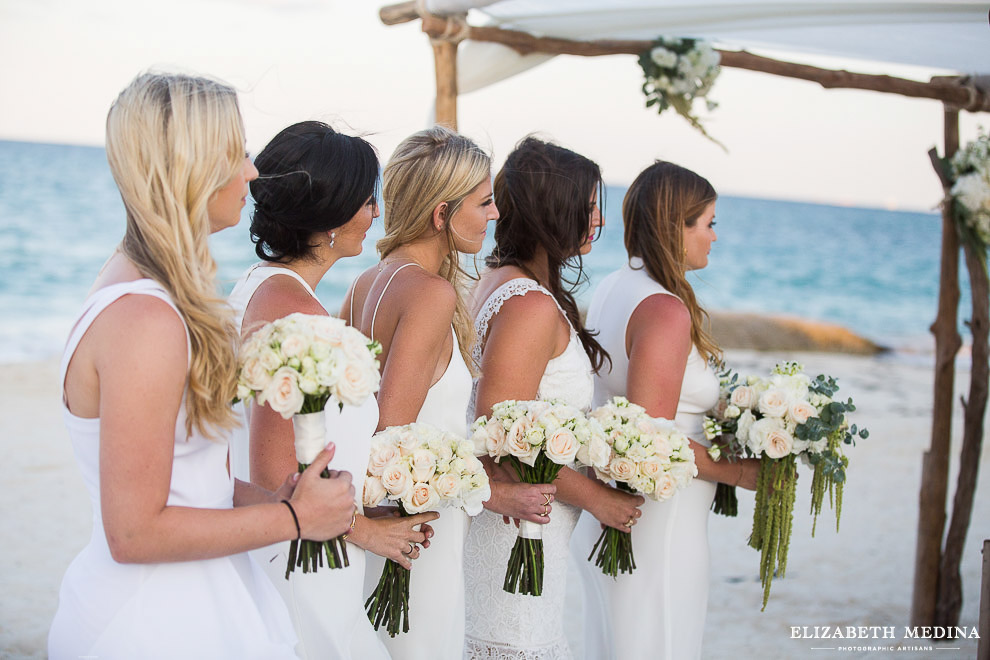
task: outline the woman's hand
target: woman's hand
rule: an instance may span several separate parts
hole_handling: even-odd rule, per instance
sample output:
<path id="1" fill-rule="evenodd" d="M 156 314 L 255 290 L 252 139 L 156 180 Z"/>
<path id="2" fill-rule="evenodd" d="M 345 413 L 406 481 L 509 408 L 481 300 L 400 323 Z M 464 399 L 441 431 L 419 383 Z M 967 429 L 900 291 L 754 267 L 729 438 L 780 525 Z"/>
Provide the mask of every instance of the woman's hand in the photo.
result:
<path id="1" fill-rule="evenodd" d="M 353 539 L 355 543 L 369 551 L 393 561 L 408 569 L 412 569 L 412 561 L 420 556 L 420 544 L 424 548 L 428 548 L 430 544 L 429 540 L 434 534 L 432 527 L 426 523 L 440 517 L 438 512 L 426 512 L 410 516 L 402 516 L 395 510 L 390 515 L 376 518 L 358 517 L 355 527 L 348 540 Z"/>
<path id="2" fill-rule="evenodd" d="M 760 459 L 752 458 L 748 458 L 739 460 L 740 469 L 738 481 L 735 485 L 738 487 L 755 491 L 757 488 L 757 481 L 761 464 Z"/>
<path id="3" fill-rule="evenodd" d="M 556 487 L 552 484 L 529 484 L 512 481 L 502 481 L 494 478 L 490 483 L 492 494 L 489 500 L 484 504 L 485 508 L 503 515 L 504 522 L 508 523 L 510 518 L 518 520 L 524 520 L 540 524 L 549 524 Z"/>
<path id="4" fill-rule="evenodd" d="M 643 514 L 639 507 L 645 502 L 644 496 L 625 492 L 616 488 L 603 485 L 594 499 L 594 503 L 589 510 L 603 525 L 628 533 Z"/>
<path id="5" fill-rule="evenodd" d="M 312 463 L 301 475 L 297 473 L 289 478 L 296 483 L 290 501 L 297 516 L 302 539 L 321 541 L 337 537 L 349 531 L 352 518 L 355 511 L 354 499 L 355 491 L 350 473 L 331 471 L 328 479 L 321 478 L 320 474 L 327 466 L 334 456 L 335 446 L 331 444 L 316 456 Z M 283 484 L 279 491 L 280 492 L 290 484 Z"/>

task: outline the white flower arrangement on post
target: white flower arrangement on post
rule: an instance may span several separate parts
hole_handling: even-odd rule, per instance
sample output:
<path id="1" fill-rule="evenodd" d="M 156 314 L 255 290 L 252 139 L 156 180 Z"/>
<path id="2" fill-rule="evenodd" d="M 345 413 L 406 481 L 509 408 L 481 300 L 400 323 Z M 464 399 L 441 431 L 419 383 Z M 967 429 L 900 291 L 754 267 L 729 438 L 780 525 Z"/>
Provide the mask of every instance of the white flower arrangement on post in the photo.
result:
<path id="1" fill-rule="evenodd" d="M 953 209 L 958 231 L 962 240 L 970 245 L 986 271 L 987 267 L 987 250 L 990 245 L 990 135 L 980 131 L 976 139 L 968 143 L 951 158 L 948 169 L 952 183 L 951 189 Z"/>
<path id="2" fill-rule="evenodd" d="M 358 406 L 379 389 L 380 376 L 376 356 L 381 352 L 380 346 L 338 318 L 295 313 L 262 326 L 246 340 L 240 350 L 236 400 L 245 401 L 253 397 L 259 405 L 267 405 L 286 419 L 292 419 L 295 438 L 294 443 L 299 472 L 303 471 L 326 445 L 324 408 L 332 400 L 342 409 L 344 405 Z M 315 572 L 323 563 L 324 550 L 329 569 L 349 566 L 345 541 L 340 537 L 324 542 L 301 539 L 291 542 L 285 578 L 299 565 L 304 573 Z M 329 471 L 325 469 L 321 476 L 328 479 Z"/>
<path id="3" fill-rule="evenodd" d="M 658 37 L 651 49 L 640 54 L 639 61 L 646 79 L 641 89 L 647 98 L 646 107 L 656 107 L 659 114 L 671 107 L 706 137 L 725 149 L 720 143 L 709 135 L 692 111 L 694 100 L 700 98 L 705 99 L 708 111 L 714 110 L 718 103 L 706 98 L 720 72 L 720 56 L 710 43 L 703 40 L 688 38 Z"/>

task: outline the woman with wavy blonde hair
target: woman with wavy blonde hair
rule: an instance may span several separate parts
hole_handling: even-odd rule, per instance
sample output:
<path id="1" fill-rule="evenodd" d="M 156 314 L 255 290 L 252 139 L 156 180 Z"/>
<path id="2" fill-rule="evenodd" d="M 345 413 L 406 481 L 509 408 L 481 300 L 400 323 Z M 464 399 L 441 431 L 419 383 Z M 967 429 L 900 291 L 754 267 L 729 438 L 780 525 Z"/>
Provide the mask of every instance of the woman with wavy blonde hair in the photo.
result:
<path id="1" fill-rule="evenodd" d="M 709 573 L 707 523 L 717 481 L 755 490 L 759 461 L 755 459 L 716 463 L 709 457 L 702 423 L 705 413 L 717 402 L 720 384 L 711 364 L 722 357 L 717 344 L 705 328 L 707 318 L 686 278 L 687 271 L 705 268 L 714 240 L 716 192 L 705 178 L 673 163 L 658 161 L 639 174 L 626 193 L 622 209 L 629 264 L 607 276 L 596 289 L 588 311 L 588 325 L 599 333 L 599 340 L 612 359 L 611 369 L 596 373 L 595 398 L 598 405 L 618 395 L 644 407 L 650 416 L 671 419 L 692 441 L 699 476 L 669 500 L 645 502 L 632 543 L 638 562 L 635 573 L 613 579 L 598 575 L 609 598 L 609 610 L 616 657 L 656 657 L 672 660 L 700 657 L 707 602 Z"/>
<path id="2" fill-rule="evenodd" d="M 139 76 L 118 96 L 107 119 L 107 155 L 127 213 L 126 235 L 99 275 L 68 341 L 62 365 L 63 415 L 92 500 L 94 514 L 92 539 L 66 571 L 49 637 L 51 658 L 211 657 L 216 658 L 294 658 L 295 637 L 280 597 L 245 551 L 292 538 L 329 539 L 346 531 L 353 511 L 353 490 L 347 473 L 320 480 L 319 474 L 334 454 L 326 449 L 303 475 L 290 475 L 275 493 L 230 478 L 226 429 L 232 426 L 236 360 L 232 312 L 219 296 L 207 240 L 209 233 L 237 224 L 249 181 L 258 174 L 244 152 L 244 135 L 234 90 L 218 82 L 193 76 L 148 73 Z"/>
<path id="3" fill-rule="evenodd" d="M 383 190 L 385 237 L 377 244 L 382 260 L 358 277 L 344 303 L 342 313 L 353 325 L 382 344 L 382 379 L 378 399 L 380 410 L 379 428 L 416 422 L 427 423 L 464 438 L 467 431 L 466 414 L 473 372 L 468 355 L 473 335 L 462 292 L 460 255 L 480 252 L 488 224 L 499 216 L 491 195 L 491 158 L 469 139 L 440 125 L 405 138 L 397 147 L 383 171 Z M 469 524 L 465 512 L 446 508 L 432 525 L 435 533 L 430 546 L 417 561 L 410 576 L 410 631 L 385 641 L 393 658 L 461 658 L 464 636 L 463 544 Z M 367 592 L 378 576 L 369 564 Z M 532 493 L 533 503 L 544 498 Z"/>

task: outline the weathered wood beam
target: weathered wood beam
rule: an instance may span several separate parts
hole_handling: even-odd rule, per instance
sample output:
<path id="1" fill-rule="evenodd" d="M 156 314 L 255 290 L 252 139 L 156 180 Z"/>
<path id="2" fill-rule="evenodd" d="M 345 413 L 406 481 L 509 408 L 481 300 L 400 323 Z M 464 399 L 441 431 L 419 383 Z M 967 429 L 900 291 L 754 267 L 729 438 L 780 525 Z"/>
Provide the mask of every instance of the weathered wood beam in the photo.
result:
<path id="1" fill-rule="evenodd" d="M 832 70 L 777 60 L 742 51 L 719 50 L 722 66 L 745 69 L 815 82 L 826 88 L 858 89 L 897 94 L 909 97 L 935 99 L 954 107 L 971 111 L 990 111 L 990 95 L 984 90 L 960 85 L 957 78 L 940 77 L 930 82 L 915 81 L 885 75 L 863 74 L 840 70 Z M 637 40 L 611 40 L 579 41 L 549 37 L 537 37 L 525 32 L 492 27 L 468 26 L 460 27 L 465 39 L 503 44 L 524 55 L 534 53 L 598 56 L 621 54 L 637 55 L 651 47 L 652 42 Z M 429 15 L 423 17 L 423 31 L 437 38 L 452 31 L 447 19 Z"/>
<path id="2" fill-rule="evenodd" d="M 923 457 L 922 478 L 919 499 L 919 515 L 911 622 L 912 626 L 934 626 L 942 543 L 946 517 L 946 501 L 954 392 L 955 358 L 962 342 L 957 327 L 957 312 L 960 298 L 959 275 L 959 242 L 950 203 L 944 202 L 942 206 L 942 246 L 938 311 L 931 330 L 935 337 L 936 355 L 931 445 Z M 958 111 L 947 109 L 944 114 L 944 156 L 949 159 L 959 148 Z M 945 198 L 951 193 L 940 165 L 936 165 L 936 170 L 943 182 Z"/>
<path id="3" fill-rule="evenodd" d="M 382 7 L 379 11 L 380 20 L 386 25 L 394 25 L 408 22 L 421 18 L 416 8 L 417 2 L 414 0 L 409 1 Z"/>
<path id="4" fill-rule="evenodd" d="M 434 52 L 436 81 L 436 106 L 435 111 L 437 124 L 442 124 L 453 130 L 457 131 L 457 99 L 458 95 L 456 61 L 457 42 L 444 40 L 434 39 L 431 44 Z"/>

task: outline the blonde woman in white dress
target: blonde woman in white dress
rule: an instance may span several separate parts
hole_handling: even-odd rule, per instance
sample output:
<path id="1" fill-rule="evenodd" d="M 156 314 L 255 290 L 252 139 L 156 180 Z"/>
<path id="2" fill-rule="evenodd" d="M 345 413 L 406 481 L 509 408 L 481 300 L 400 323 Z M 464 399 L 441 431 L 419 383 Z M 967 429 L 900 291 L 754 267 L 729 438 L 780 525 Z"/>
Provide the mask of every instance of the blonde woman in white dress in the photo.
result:
<path id="1" fill-rule="evenodd" d="M 377 243 L 382 260 L 359 277 L 343 307 L 355 326 L 382 343 L 382 381 L 378 399 L 381 412 L 379 428 L 416 422 L 427 423 L 464 438 L 467 434 L 466 412 L 472 383 L 467 351 L 474 337 L 463 296 L 463 274 L 459 261 L 462 254 L 473 255 L 481 249 L 489 223 L 499 216 L 491 195 L 491 158 L 469 139 L 439 125 L 412 135 L 398 145 L 384 170 L 385 237 Z M 454 660 L 462 657 L 464 634 L 464 542 L 470 519 L 461 509 L 444 509 L 435 523 L 430 546 L 417 561 L 410 577 L 409 631 L 392 638 L 380 631 L 394 659 Z M 543 499 L 535 486 L 518 489 L 528 496 L 528 504 L 514 504 L 513 515 L 532 514 Z M 367 593 L 373 591 L 381 566 L 368 573 Z"/>
<path id="2" fill-rule="evenodd" d="M 565 273 L 568 266 L 577 271 L 573 283 L 581 280 L 581 256 L 589 253 L 602 222 L 598 202 L 603 187 L 599 167 L 589 159 L 557 145 L 528 136 L 512 151 L 495 180 L 495 198 L 503 215 L 495 226 L 495 248 L 486 261 L 488 268 L 475 289 L 477 342 L 476 355 L 481 367 L 471 416 L 489 414 L 494 404 L 506 400 L 555 399 L 587 411 L 593 402 L 593 372 L 606 364 L 609 356 L 582 324 Z M 468 623 L 465 656 L 473 659 L 487 658 L 539 660 L 572 657 L 572 643 L 589 658 L 606 658 L 609 650 L 566 638 L 565 627 L 582 628 L 583 610 L 574 602 L 567 604 L 568 578 L 577 579 L 579 572 L 569 572 L 569 540 L 583 509 L 602 523 L 628 532 L 626 524 L 638 518 L 643 498 L 613 489 L 566 466 L 555 480 L 556 492 L 545 497 L 542 535 L 545 565 L 543 592 L 539 597 L 505 592 L 502 587 L 509 555 L 518 529 L 490 506 L 471 524 L 466 553 Z M 508 469 L 488 461 L 494 493 L 515 481 Z"/>
<path id="3" fill-rule="evenodd" d="M 235 421 L 230 404 L 236 392 L 236 334 L 230 309 L 219 295 L 208 234 L 237 224 L 255 168 L 245 154 L 243 129 L 234 90 L 215 81 L 185 75 L 145 74 L 137 77 L 117 98 L 107 119 L 107 156 L 128 216 L 124 238 L 99 274 L 67 344 L 61 372 L 65 422 L 93 505 L 93 531 L 89 542 L 66 570 L 49 636 L 48 655 L 55 660 L 86 657 L 111 659 L 160 658 L 274 659 L 294 657 L 295 639 L 285 606 L 247 550 L 301 537 L 324 541 L 347 531 L 355 495 L 348 474 L 318 478 L 334 454 L 325 449 L 301 477 L 288 470 L 270 492 L 233 478 L 228 469 L 228 433 Z"/>
<path id="4" fill-rule="evenodd" d="M 609 609 L 617 658 L 647 657 L 674 660 L 700 658 L 707 603 L 709 568 L 707 523 L 717 481 L 755 490 L 758 460 L 713 462 L 708 455 L 701 420 L 718 399 L 719 381 L 709 362 L 720 357 L 719 348 L 703 326 L 707 315 L 697 302 L 685 272 L 706 267 L 711 244 L 715 241 L 715 191 L 706 179 L 675 164 L 659 161 L 640 174 L 628 189 L 622 208 L 629 263 L 606 277 L 596 288 L 589 308 L 588 323 L 612 358 L 611 369 L 602 370 L 596 375 L 595 394 L 597 406 L 618 394 L 646 408 L 648 414 L 675 420 L 675 425 L 691 439 L 699 474 L 687 488 L 665 502 L 648 501 L 632 537 L 637 566 L 633 573 L 599 577 L 609 597 Z"/>
<path id="5" fill-rule="evenodd" d="M 261 174 L 250 186 L 255 205 L 250 232 L 261 262 L 249 268 L 231 293 L 230 301 L 237 311 L 240 328 L 245 337 L 262 324 L 295 313 L 329 315 L 314 293 L 319 282 L 338 260 L 360 254 L 365 235 L 377 213 L 378 161 L 372 146 L 360 138 L 345 135 L 316 120 L 291 125 L 276 135 L 254 160 Z M 312 659 L 371 660 L 389 657 L 363 610 L 366 551 L 390 558 L 408 568 L 419 554 L 414 544 L 425 542 L 428 525 L 423 532 L 413 528 L 436 518 L 434 512 L 401 519 L 390 516 L 366 518 L 360 495 L 367 469 L 371 440 L 378 423 L 378 407 L 372 395 L 361 406 L 340 408 L 332 398 L 326 406 L 326 434 L 338 447 L 332 467 L 350 472 L 356 491 L 356 509 L 347 538 L 349 566 L 306 574 L 296 570 L 287 581 L 284 576 L 288 555 L 287 543 L 255 552 L 288 604 L 300 642 L 300 656 Z M 276 483 L 296 468 L 293 425 L 266 406 L 252 405 L 249 411 L 251 479 L 262 485 Z"/>

